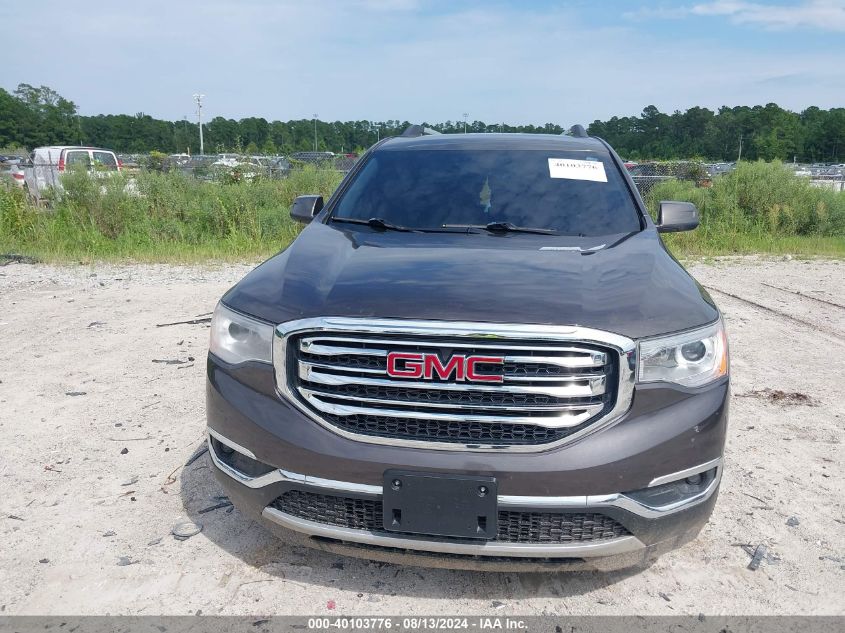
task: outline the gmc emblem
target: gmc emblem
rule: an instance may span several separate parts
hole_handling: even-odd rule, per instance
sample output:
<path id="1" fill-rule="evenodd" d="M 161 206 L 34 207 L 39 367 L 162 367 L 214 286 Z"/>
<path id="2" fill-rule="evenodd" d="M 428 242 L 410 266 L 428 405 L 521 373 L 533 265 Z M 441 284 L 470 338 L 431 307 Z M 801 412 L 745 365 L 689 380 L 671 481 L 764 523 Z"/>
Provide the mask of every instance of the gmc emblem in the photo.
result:
<path id="1" fill-rule="evenodd" d="M 503 365 L 503 357 L 474 356 L 454 355 L 444 364 L 436 353 L 413 353 L 391 352 L 387 354 L 387 374 L 392 377 L 431 380 L 438 376 L 442 381 L 452 378 L 457 381 L 473 381 L 503 383 L 503 378 L 502 374 L 486 374 L 478 373 L 476 366 L 482 364 Z"/>

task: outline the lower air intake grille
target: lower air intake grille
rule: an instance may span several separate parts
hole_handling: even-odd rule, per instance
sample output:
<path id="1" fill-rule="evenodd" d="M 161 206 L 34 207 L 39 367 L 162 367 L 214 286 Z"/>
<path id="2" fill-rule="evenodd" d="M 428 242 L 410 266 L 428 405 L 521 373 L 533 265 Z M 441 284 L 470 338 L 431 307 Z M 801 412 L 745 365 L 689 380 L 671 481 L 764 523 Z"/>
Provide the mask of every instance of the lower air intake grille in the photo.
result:
<path id="1" fill-rule="evenodd" d="M 443 421 L 420 418 L 397 418 L 380 415 L 363 415 L 337 416 L 325 414 L 324 418 L 336 426 L 356 433 L 394 439 L 408 439 L 454 443 L 506 444 L 511 445 L 526 445 L 547 443 L 563 438 L 578 429 L 554 429 L 526 424 L 491 423 L 463 421 Z"/>
<path id="2" fill-rule="evenodd" d="M 498 516 L 498 530 L 495 542 L 522 543 L 573 543 L 598 541 L 618 538 L 630 534 L 626 528 L 608 516 L 595 513 L 567 513 L 522 511 L 499 511 Z M 274 501 L 272 506 L 280 511 L 295 517 L 331 526 L 375 532 L 383 532 L 382 504 L 380 500 L 362 499 L 297 491 L 288 491 Z"/>

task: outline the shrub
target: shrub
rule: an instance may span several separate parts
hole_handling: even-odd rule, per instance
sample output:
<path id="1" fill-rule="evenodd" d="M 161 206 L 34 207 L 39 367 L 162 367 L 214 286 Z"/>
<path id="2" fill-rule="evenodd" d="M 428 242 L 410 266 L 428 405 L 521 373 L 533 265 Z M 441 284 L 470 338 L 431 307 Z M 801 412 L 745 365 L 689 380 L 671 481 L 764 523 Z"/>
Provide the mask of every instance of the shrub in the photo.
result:
<path id="1" fill-rule="evenodd" d="M 306 169 L 292 174 L 286 179 L 220 183 L 197 180 L 177 172 L 162 173 L 150 171 L 140 173 L 133 177 L 125 174 L 111 174 L 107 177 L 92 177 L 85 173 L 70 173 L 63 177 L 64 193 L 50 212 L 41 211 L 27 205 L 21 192 L 5 188 L 0 189 L 0 241 L 28 246 L 37 252 L 58 252 L 70 255 L 87 254 L 94 256 L 187 250 L 232 253 L 269 253 L 285 246 L 296 236 L 300 227 L 288 215 L 296 195 L 315 193 L 328 197 L 340 181 L 339 173 Z"/>
<path id="2" fill-rule="evenodd" d="M 31 216 L 28 212 L 25 195 L 21 188 L 8 186 L 4 183 L 0 183 L 0 233 L 15 234 L 25 235 L 30 228 L 31 220 Z"/>
<path id="3" fill-rule="evenodd" d="M 160 172 L 166 171 L 169 166 L 169 158 L 167 154 L 157 151 L 153 151 L 144 159 L 143 164 L 147 169 Z"/>
<path id="4" fill-rule="evenodd" d="M 845 193 L 813 187 L 807 179 L 796 175 L 779 162 L 768 163 L 759 161 L 740 163 L 734 171 L 716 178 L 709 188 L 696 187 L 694 183 L 683 181 L 667 181 L 654 187 L 647 198 L 650 211 L 655 214 L 659 200 L 681 200 L 695 203 L 699 208 L 703 229 L 716 228 L 733 233 L 740 232 L 761 232 L 784 236 L 845 236 Z"/>

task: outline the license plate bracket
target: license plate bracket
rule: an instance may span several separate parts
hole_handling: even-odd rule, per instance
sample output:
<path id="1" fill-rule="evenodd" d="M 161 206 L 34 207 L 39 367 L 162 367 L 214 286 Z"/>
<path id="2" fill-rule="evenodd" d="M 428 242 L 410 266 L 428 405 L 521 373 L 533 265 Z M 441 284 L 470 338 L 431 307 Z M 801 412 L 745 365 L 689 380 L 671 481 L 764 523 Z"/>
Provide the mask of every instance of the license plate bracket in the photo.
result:
<path id="1" fill-rule="evenodd" d="M 398 470 L 389 470 L 384 473 L 383 500 L 383 526 L 386 531 L 473 539 L 494 539 L 497 532 L 497 483 L 494 477 L 413 472 Z"/>

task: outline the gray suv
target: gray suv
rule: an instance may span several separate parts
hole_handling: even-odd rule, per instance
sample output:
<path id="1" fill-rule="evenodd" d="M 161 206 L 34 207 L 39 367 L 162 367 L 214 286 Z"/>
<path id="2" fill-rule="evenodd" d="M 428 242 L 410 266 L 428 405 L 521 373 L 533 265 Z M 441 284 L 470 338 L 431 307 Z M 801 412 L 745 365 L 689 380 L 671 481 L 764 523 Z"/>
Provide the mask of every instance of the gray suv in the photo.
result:
<path id="1" fill-rule="evenodd" d="M 690 203 L 662 202 L 657 223 L 653 222 L 619 157 L 604 141 L 586 136 L 580 127 L 570 136 L 493 134 L 435 135 L 414 126 L 401 136 L 376 143 L 355 165 L 329 200 L 307 195 L 296 199 L 291 215 L 308 225 L 290 246 L 254 270 L 224 295 L 213 316 L 207 371 L 208 438 L 215 474 L 236 506 L 289 541 L 345 555 L 428 566 L 506 570 L 612 569 L 645 563 L 695 537 L 713 511 L 721 476 L 729 397 L 728 347 L 721 315 L 710 296 L 665 249 L 659 233 L 695 229 L 699 215 Z"/>

